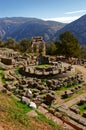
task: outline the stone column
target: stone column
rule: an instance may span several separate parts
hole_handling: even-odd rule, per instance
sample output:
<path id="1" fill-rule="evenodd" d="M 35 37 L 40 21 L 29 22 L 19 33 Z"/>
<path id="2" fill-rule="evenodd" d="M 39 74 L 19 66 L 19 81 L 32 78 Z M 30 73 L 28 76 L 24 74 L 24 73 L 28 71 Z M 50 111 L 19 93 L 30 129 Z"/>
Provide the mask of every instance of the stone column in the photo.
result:
<path id="1" fill-rule="evenodd" d="M 64 73 L 68 72 L 67 71 L 67 68 L 65 66 L 64 68 Z"/>
<path id="2" fill-rule="evenodd" d="M 31 50 L 32 56 L 34 52 L 33 49 L 33 40 L 31 43 Z"/>
<path id="3" fill-rule="evenodd" d="M 42 45 L 42 56 L 45 56 L 46 54 L 45 42 L 43 40 Z"/>
<path id="4" fill-rule="evenodd" d="M 39 45 L 40 44 L 36 43 L 36 55 L 39 56 Z"/>

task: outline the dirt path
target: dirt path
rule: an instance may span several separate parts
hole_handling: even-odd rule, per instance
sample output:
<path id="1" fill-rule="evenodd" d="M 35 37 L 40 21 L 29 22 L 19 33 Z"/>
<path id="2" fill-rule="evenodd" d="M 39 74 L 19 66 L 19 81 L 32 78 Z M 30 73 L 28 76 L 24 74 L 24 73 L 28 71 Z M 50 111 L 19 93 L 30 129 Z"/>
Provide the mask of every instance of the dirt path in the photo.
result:
<path id="1" fill-rule="evenodd" d="M 5 129 L 1 126 L 0 125 L 0 130 L 4 130 Z"/>
<path id="2" fill-rule="evenodd" d="M 85 81 L 86 83 L 86 68 L 82 66 L 78 65 L 73 65 L 73 68 L 74 66 L 77 72 L 81 72 L 83 75 Z"/>
<path id="3" fill-rule="evenodd" d="M 77 104 L 75 103 L 81 100 L 79 99 L 84 99 L 82 98 L 86 97 L 86 92 L 73 99 L 67 102 L 63 103 L 63 105 L 66 105 L 64 106 L 69 107 L 73 105 L 73 104 Z"/>

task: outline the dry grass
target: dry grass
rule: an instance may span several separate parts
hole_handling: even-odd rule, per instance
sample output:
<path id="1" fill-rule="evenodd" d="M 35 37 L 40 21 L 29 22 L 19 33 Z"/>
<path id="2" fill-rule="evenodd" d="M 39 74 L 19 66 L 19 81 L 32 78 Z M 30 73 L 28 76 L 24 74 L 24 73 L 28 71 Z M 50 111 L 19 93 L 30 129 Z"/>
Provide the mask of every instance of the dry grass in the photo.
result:
<path id="1" fill-rule="evenodd" d="M 28 112 L 32 110 L 27 106 L 21 103 L 12 97 L 10 97 L 2 93 L 0 93 L 0 130 L 57 130 L 57 129 L 51 126 L 46 122 L 41 120 L 38 120 L 34 118 L 29 117 L 25 114 Z"/>

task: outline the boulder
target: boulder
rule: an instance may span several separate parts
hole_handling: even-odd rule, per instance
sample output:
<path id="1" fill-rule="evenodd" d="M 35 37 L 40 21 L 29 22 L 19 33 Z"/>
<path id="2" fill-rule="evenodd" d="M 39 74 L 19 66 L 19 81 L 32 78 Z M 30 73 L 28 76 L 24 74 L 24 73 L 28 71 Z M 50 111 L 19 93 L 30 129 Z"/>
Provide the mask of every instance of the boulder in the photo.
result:
<path id="1" fill-rule="evenodd" d="M 30 99 L 26 97 L 22 96 L 21 100 L 23 104 L 24 103 L 28 105 L 30 105 Z"/>
<path id="2" fill-rule="evenodd" d="M 43 101 L 47 104 L 51 104 L 55 99 L 55 95 L 53 95 L 50 93 L 48 93 L 45 98 L 45 101 Z"/>
<path id="3" fill-rule="evenodd" d="M 32 117 L 37 117 L 38 116 L 36 112 L 33 110 L 32 111 L 27 113 L 27 116 Z"/>
<path id="4" fill-rule="evenodd" d="M 71 107 L 70 110 L 71 110 L 77 114 L 80 114 L 80 111 L 77 105 L 75 105 Z"/>
<path id="5" fill-rule="evenodd" d="M 29 106 L 34 109 L 38 108 L 37 107 L 35 103 L 34 102 L 30 102 Z"/>
<path id="6" fill-rule="evenodd" d="M 3 57 L 1 58 L 1 62 L 7 65 L 12 65 L 13 61 L 11 58 L 7 58 Z"/>
<path id="7" fill-rule="evenodd" d="M 86 112 L 84 112 L 82 116 L 85 118 L 86 118 Z"/>

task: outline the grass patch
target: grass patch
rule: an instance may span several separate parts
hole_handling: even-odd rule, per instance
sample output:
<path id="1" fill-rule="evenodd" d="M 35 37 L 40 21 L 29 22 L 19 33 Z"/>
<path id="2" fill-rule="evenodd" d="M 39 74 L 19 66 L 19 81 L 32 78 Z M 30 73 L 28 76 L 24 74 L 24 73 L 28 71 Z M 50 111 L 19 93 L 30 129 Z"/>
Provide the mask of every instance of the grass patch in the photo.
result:
<path id="1" fill-rule="evenodd" d="M 12 108 L 14 107 L 9 107 L 8 112 L 8 116 L 7 120 L 11 121 L 11 120 L 16 124 L 21 124 L 27 126 L 28 126 L 28 117 L 26 115 L 27 112 L 31 111 L 31 107 L 30 109 L 27 105 L 21 103 L 21 102 L 16 100 L 12 97 L 11 96 L 12 101 L 13 101 L 11 105 L 14 106 L 16 107 Z M 12 104 L 13 104 L 14 105 L 12 105 Z"/>
<path id="2" fill-rule="evenodd" d="M 74 88 L 78 86 L 79 85 L 81 84 L 77 84 L 77 85 L 65 86 L 62 87 L 57 90 L 56 91 L 69 90 L 72 88 Z"/>
<path id="3" fill-rule="evenodd" d="M 11 95 L 9 99 L 8 96 L 4 94 L 3 95 L 4 96 L 1 96 L 2 94 L 0 92 L 0 97 L 2 98 L 0 101 L 0 108 L 3 108 L 1 109 L 0 110 L 0 115 L 2 115 L 0 119 L 4 121 L 5 122 L 10 122 L 16 125 L 17 126 L 21 126 L 28 127 L 29 121 L 29 119 L 27 115 L 25 114 L 28 112 L 32 110 L 32 109 L 27 106 L 28 105 L 23 104 L 19 101 L 18 101 L 13 97 Z"/>
<path id="4" fill-rule="evenodd" d="M 16 68 L 14 72 L 15 77 L 20 77 L 21 79 L 22 75 L 20 74 L 21 68 L 17 67 Z"/>
<path id="5" fill-rule="evenodd" d="M 0 72 L 0 74 L 1 80 L 3 84 L 6 84 L 6 81 L 5 76 L 3 72 Z"/>
<path id="6" fill-rule="evenodd" d="M 16 106 L 17 107 L 19 108 L 23 114 L 25 114 L 33 109 L 30 108 L 30 107 L 25 104 L 21 103 L 23 102 L 18 101 L 12 96 L 10 96 L 10 97 Z M 23 109 L 20 109 L 21 107 Z"/>
<path id="7" fill-rule="evenodd" d="M 1 67 L 0 66 L 0 70 L 4 71 L 5 69 Z"/>
<path id="8" fill-rule="evenodd" d="M 0 77 L 3 84 L 6 84 L 6 79 L 5 78 L 4 71 L 5 69 L 1 67 L 0 68 Z"/>
<path id="9" fill-rule="evenodd" d="M 56 129 L 55 129 L 51 126 L 53 126 L 55 125 L 51 122 L 47 121 L 47 119 L 40 114 L 39 114 L 37 119 L 29 117 L 28 115 L 27 117 L 27 113 L 31 111 L 32 109 L 27 106 L 28 105 L 23 104 L 19 101 L 17 100 L 12 96 L 10 96 L 10 97 L 5 94 L 4 94 L 0 92 L 0 122 L 4 123 L 3 124 L 4 127 L 6 124 L 6 128 L 10 130 L 13 130 L 11 129 L 16 130 L 39 130 L 37 129 L 42 130 L 59 130 L 56 126 Z"/>
<path id="10" fill-rule="evenodd" d="M 85 110 L 86 112 L 86 103 L 82 104 L 78 103 L 77 105 L 79 106 L 79 110 L 81 111 L 82 114 Z"/>
<path id="11" fill-rule="evenodd" d="M 43 64 L 41 65 L 36 65 L 39 66 L 37 67 L 44 68 L 52 65 L 48 64 Z"/>

